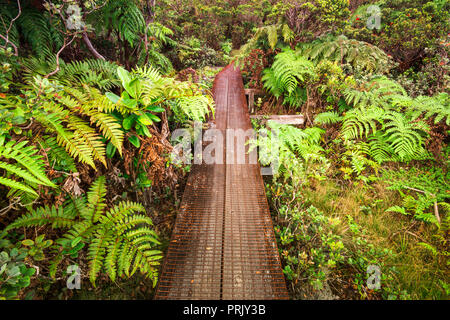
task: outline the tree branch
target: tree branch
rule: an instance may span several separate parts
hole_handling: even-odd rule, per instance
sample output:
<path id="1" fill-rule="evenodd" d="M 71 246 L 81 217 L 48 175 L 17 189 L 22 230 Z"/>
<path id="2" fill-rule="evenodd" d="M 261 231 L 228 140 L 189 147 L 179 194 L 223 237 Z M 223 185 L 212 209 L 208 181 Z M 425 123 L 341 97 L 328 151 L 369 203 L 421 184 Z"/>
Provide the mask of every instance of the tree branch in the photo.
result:
<path id="1" fill-rule="evenodd" d="M 9 39 L 9 34 L 13 25 L 13 24 L 20 16 L 22 12 L 20 1 L 21 0 L 17 0 L 18 8 L 18 13 L 16 17 L 12 19 L 8 28 L 6 31 L 6 36 L 0 35 L 0 39 L 1 38 L 5 40 L 5 44 L 2 48 L 6 48 L 8 44 L 12 44 L 11 45 L 14 49 L 15 54 L 13 55 L 18 56 L 18 49 L 16 45 L 12 42 Z"/>
<path id="2" fill-rule="evenodd" d="M 84 42 L 91 53 L 98 59 L 106 60 L 93 46 L 88 36 L 86 31 L 82 33 L 83 40 Z"/>
<path id="3" fill-rule="evenodd" d="M 72 38 L 69 42 L 65 42 L 67 41 L 66 37 L 64 40 L 64 44 L 63 45 L 57 53 L 56 56 L 56 69 L 45 76 L 44 78 L 48 78 L 53 75 L 57 73 L 60 69 L 60 55 L 64 49 L 72 43 L 75 39 L 77 35 L 77 33 L 75 33 Z"/>

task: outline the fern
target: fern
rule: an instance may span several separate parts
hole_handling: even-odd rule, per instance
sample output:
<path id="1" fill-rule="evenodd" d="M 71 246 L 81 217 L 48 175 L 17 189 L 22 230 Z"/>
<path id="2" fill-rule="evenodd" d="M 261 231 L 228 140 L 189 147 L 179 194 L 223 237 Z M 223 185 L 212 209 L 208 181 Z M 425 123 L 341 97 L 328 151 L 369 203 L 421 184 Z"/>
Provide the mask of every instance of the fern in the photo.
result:
<path id="1" fill-rule="evenodd" d="M 66 150 L 58 144 L 55 137 L 47 136 L 42 137 L 38 137 L 36 140 L 37 142 L 42 148 L 46 153 L 48 157 L 49 163 L 51 166 L 58 165 L 64 169 L 70 171 L 75 172 L 77 171 L 75 162 L 72 157 L 68 154 Z"/>
<path id="2" fill-rule="evenodd" d="M 253 49 L 263 47 L 269 47 L 273 49 L 278 46 L 282 46 L 290 43 L 295 37 L 294 33 L 287 24 L 273 24 L 275 25 L 264 26 L 259 28 L 255 30 L 255 34 L 245 45 L 240 48 L 238 59 L 238 63 Z"/>
<path id="3" fill-rule="evenodd" d="M 375 106 L 387 109 L 391 107 L 393 98 L 398 99 L 399 96 L 405 96 L 406 92 L 402 86 L 396 82 L 385 77 L 374 77 L 371 81 L 365 82 L 358 88 L 348 87 L 343 93 L 347 104 L 362 108 Z"/>
<path id="4" fill-rule="evenodd" d="M 382 121 L 384 113 L 384 109 L 377 107 L 371 108 L 356 108 L 349 111 L 344 115 L 343 120 L 343 124 L 341 134 L 344 139 L 348 140 L 357 138 L 368 137 L 370 133 L 375 133 L 377 130 L 377 124 Z"/>
<path id="5" fill-rule="evenodd" d="M 370 136 L 368 143 L 370 147 L 369 154 L 376 162 L 380 163 L 388 161 L 397 161 L 401 160 L 395 155 L 395 152 L 391 145 L 387 140 L 386 134 L 385 136 L 381 131 L 377 131 L 377 132 Z"/>
<path id="6" fill-rule="evenodd" d="M 140 36 L 145 32 L 145 24 L 144 17 L 141 11 L 135 1 L 117 0 L 115 1 L 109 1 L 99 10 L 88 16 L 88 22 L 92 23 L 96 28 L 97 32 L 111 30 L 116 31 L 120 40 L 128 42 L 131 47 L 135 47 L 140 40 Z"/>
<path id="7" fill-rule="evenodd" d="M 317 40 L 311 43 L 304 44 L 299 48 L 302 55 L 316 63 L 326 60 L 352 64 L 353 67 L 358 68 L 370 73 L 377 74 L 388 73 L 392 64 L 387 54 L 377 47 L 365 42 L 347 38 L 342 35 L 337 37 L 328 37 L 322 40 Z"/>
<path id="8" fill-rule="evenodd" d="M 398 155 L 401 160 L 424 159 L 427 153 L 423 147 L 424 137 L 428 128 L 426 124 L 421 121 L 411 122 L 406 119 L 405 115 L 397 112 L 390 112 L 383 116 L 387 121 L 385 124 L 385 133 L 388 137 L 386 141 L 390 143 L 392 148 L 396 155 Z"/>
<path id="9" fill-rule="evenodd" d="M 439 168 L 425 168 L 421 169 L 413 168 L 408 171 L 403 169 L 387 171 L 383 172 L 383 178 L 390 186 L 386 189 L 398 191 L 402 198 L 402 206 L 396 206 L 390 208 L 392 212 L 398 212 L 404 214 L 413 214 L 416 219 L 424 221 L 428 223 L 438 223 L 434 210 L 435 205 L 442 203 L 446 203 L 450 197 L 448 193 L 448 185 L 449 173 L 445 173 Z M 441 206 L 445 209 L 447 207 Z"/>
<path id="10" fill-rule="evenodd" d="M 268 120 L 267 126 L 271 131 L 265 131 L 267 134 L 260 134 L 256 140 L 252 140 L 250 150 L 257 147 L 260 147 L 259 160 L 264 165 L 275 164 L 279 163 L 280 167 L 277 174 L 285 174 L 290 177 L 297 180 L 303 180 L 309 174 L 326 169 L 326 159 L 323 154 L 323 149 L 319 144 L 321 137 L 324 132 L 323 129 L 315 127 L 302 130 L 292 126 L 279 124 Z"/>
<path id="11" fill-rule="evenodd" d="M 273 70 L 274 76 L 277 83 L 277 87 L 281 88 L 282 91 L 287 91 L 288 94 L 292 93 L 300 82 L 304 82 L 306 77 L 313 75 L 313 65 L 302 57 L 297 55 L 295 51 L 288 49 L 277 55 L 273 64 L 271 68 Z"/>
<path id="12" fill-rule="evenodd" d="M 12 189 L 11 190 L 10 194 L 16 193 L 15 191 L 19 190 L 38 196 L 35 190 L 38 185 L 42 185 L 52 187 L 57 187 L 47 177 L 45 173 L 45 165 L 40 155 L 37 155 L 37 149 L 32 145 L 28 145 L 28 141 L 17 142 L 13 140 L 6 142 L 4 137 L 0 137 L 0 167 L 4 172 L 6 176 L 0 177 L 0 183 Z"/>
<path id="13" fill-rule="evenodd" d="M 80 87 L 84 85 L 93 86 L 97 87 L 102 90 L 111 89 L 120 85 L 116 73 L 117 64 L 107 61 L 99 59 L 86 59 L 82 61 L 74 61 L 66 64 L 60 57 L 60 71 L 49 78 L 54 79 L 67 86 L 72 87 Z M 33 77 L 37 74 L 44 76 L 48 74 L 56 68 L 56 59 L 54 55 L 51 55 L 45 58 L 30 57 L 22 60 L 24 77 L 29 82 L 33 82 Z"/>
<path id="14" fill-rule="evenodd" d="M 18 12 L 17 3 L 12 4 L 10 3 L 6 4 L 2 3 L 0 7 L 0 18 L 4 22 L 0 24 L 0 34 L 6 35 L 6 31 L 9 26 L 10 21 L 16 17 Z M 13 43 L 16 47 L 19 46 L 19 32 L 16 23 L 13 23 L 10 30 L 9 35 L 9 41 Z M 5 40 L 0 38 L 0 45 L 5 47 Z"/>
<path id="15" fill-rule="evenodd" d="M 106 146 L 103 137 L 108 141 L 122 153 L 122 146 L 124 133 L 121 126 L 113 116 L 104 112 L 116 110 L 120 108 L 111 103 L 98 89 L 84 85 L 82 89 L 63 87 L 55 94 L 46 96 L 39 107 L 33 110 L 33 115 L 37 121 L 41 123 L 50 133 L 55 133 L 58 145 L 62 146 L 70 156 L 96 169 L 95 161 L 98 160 L 106 166 Z M 86 117 L 89 121 L 84 120 Z"/>
<path id="16" fill-rule="evenodd" d="M 63 34 L 58 31 L 57 25 L 60 20 L 50 17 L 49 13 L 46 12 L 42 13 L 37 10 L 29 4 L 26 4 L 23 8 L 22 13 L 17 21 L 16 21 L 21 31 L 21 33 L 26 41 L 31 44 L 32 49 L 36 56 L 42 58 L 49 57 L 61 47 L 63 43 Z"/>
<path id="17" fill-rule="evenodd" d="M 208 93 L 206 96 L 199 86 L 193 83 L 178 81 L 173 78 L 163 77 L 156 69 L 149 67 L 135 69 L 135 73 L 144 80 L 142 100 L 147 105 L 166 107 L 170 107 L 181 122 L 187 119 L 195 121 L 205 121 L 208 114 L 213 113 L 214 102 L 212 98 Z"/>
<path id="18" fill-rule="evenodd" d="M 314 122 L 316 124 L 325 124 L 325 125 L 338 123 L 338 122 L 342 121 L 343 117 L 340 116 L 337 112 L 331 111 L 329 112 L 324 112 L 319 114 L 315 117 Z"/>
<path id="19" fill-rule="evenodd" d="M 450 104 L 450 98 L 448 93 L 442 92 L 433 97 L 425 96 L 420 96 L 414 99 L 408 96 L 395 96 L 392 102 L 395 107 L 403 109 L 409 114 L 410 114 L 413 120 L 414 120 L 421 116 L 425 119 L 429 118 L 434 117 L 434 124 L 444 120 L 447 125 L 450 125 L 450 108 L 448 107 Z"/>
<path id="20" fill-rule="evenodd" d="M 262 80 L 266 89 L 277 98 L 278 98 L 285 94 L 285 102 L 293 106 L 300 106 L 306 99 L 306 92 L 298 86 L 310 77 L 314 77 L 314 67 L 312 63 L 300 56 L 293 50 L 288 49 L 276 55 L 275 60 L 271 68 L 264 70 Z"/>
<path id="21" fill-rule="evenodd" d="M 88 245 L 87 257 L 89 261 L 89 278 L 94 285 L 99 273 L 103 271 L 114 281 L 117 276 L 131 276 L 138 270 L 152 279 L 155 285 L 157 280 L 157 270 L 161 257 L 161 252 L 155 248 L 159 245 L 158 236 L 152 228 L 153 223 L 150 218 L 143 214 L 145 210 L 142 205 L 136 203 L 123 201 L 108 209 L 105 200 L 106 190 L 105 177 L 101 176 L 93 183 L 87 194 L 87 199 L 83 197 L 74 200 L 59 207 L 45 207 L 37 209 L 20 217 L 6 228 L 9 230 L 22 227 L 40 226 L 50 224 L 53 228 L 68 229 L 66 233 L 55 243 L 67 243 L 72 244 L 81 242 Z M 58 254 L 52 267 L 55 271 L 56 265 L 62 261 L 62 256 Z"/>

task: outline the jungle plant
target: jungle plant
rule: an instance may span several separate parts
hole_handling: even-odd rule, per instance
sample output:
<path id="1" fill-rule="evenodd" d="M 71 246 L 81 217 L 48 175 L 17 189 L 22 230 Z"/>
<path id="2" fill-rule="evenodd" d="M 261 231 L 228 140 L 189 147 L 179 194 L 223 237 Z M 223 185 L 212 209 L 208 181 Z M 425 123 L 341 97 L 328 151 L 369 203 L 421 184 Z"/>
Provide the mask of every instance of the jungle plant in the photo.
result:
<path id="1" fill-rule="evenodd" d="M 440 213 L 439 206 L 443 211 L 448 213 L 449 207 L 447 202 L 450 197 L 447 191 L 447 187 L 449 178 L 449 173 L 445 173 L 441 169 L 435 168 L 426 168 L 423 170 L 413 168 L 408 171 L 404 170 L 394 171 L 384 171 L 383 178 L 389 185 L 388 189 L 398 191 L 403 200 L 403 206 L 391 206 L 387 211 L 400 213 L 404 215 L 413 215 L 416 219 L 439 225 L 441 221 L 442 210 Z"/>
<path id="2" fill-rule="evenodd" d="M 327 60 L 340 63 L 342 65 L 348 63 L 358 70 L 362 70 L 368 73 L 379 74 L 388 73 L 393 66 L 392 62 L 386 53 L 377 47 L 368 43 L 352 39 L 349 39 L 343 35 L 337 37 L 329 36 L 319 40 L 316 40 L 310 43 L 306 43 L 299 46 L 300 54 L 316 63 L 317 63 L 323 60 Z"/>
<path id="3" fill-rule="evenodd" d="M 151 136 L 150 132 L 147 127 L 147 125 L 151 125 L 155 122 L 159 122 L 160 118 L 150 112 L 162 112 L 166 110 L 158 106 L 150 105 L 148 104 L 148 100 L 143 101 L 144 85 L 143 79 L 136 75 L 131 75 L 128 71 L 121 67 L 117 67 L 117 73 L 122 83 L 124 90 L 120 97 L 115 94 L 110 92 L 106 93 L 106 97 L 113 103 L 127 109 L 127 114 L 123 117 L 122 126 L 127 131 L 134 127 L 139 135 Z M 128 140 L 134 145 L 139 148 L 139 140 L 136 136 L 132 136 Z M 157 71 L 152 69 L 148 72 L 157 75 Z"/>
<path id="4" fill-rule="evenodd" d="M 0 138 L 0 168 L 5 173 L 0 178 L 0 184 L 10 188 L 8 195 L 10 197 L 21 197 L 26 193 L 34 197 L 38 197 L 37 189 L 39 185 L 51 187 L 57 186 L 47 178 L 45 171 L 45 165 L 41 155 L 37 155 L 37 149 L 26 140 L 19 142 L 12 140 L 7 141 L 4 134 Z"/>
<path id="5" fill-rule="evenodd" d="M 272 50 L 279 46 L 285 46 L 289 44 L 294 38 L 294 34 L 287 24 L 275 24 L 258 28 L 254 33 L 254 35 L 245 45 L 241 47 L 239 54 L 240 59 L 244 58 L 248 54 L 254 49 L 266 49 L 271 48 Z"/>
<path id="6" fill-rule="evenodd" d="M 138 135 L 150 136 L 147 126 L 160 121 L 159 117 L 153 114 L 166 111 L 166 108 L 172 110 L 181 122 L 188 119 L 196 121 L 201 121 L 205 120 L 208 113 L 212 111 L 213 102 L 210 96 L 204 94 L 197 85 L 187 81 L 186 82 L 176 81 L 175 79 L 161 76 L 159 72 L 152 68 L 137 68 L 132 74 L 119 66 L 117 72 L 125 90 L 120 97 L 113 93 L 109 92 L 105 94 L 111 102 L 127 110 L 128 115 L 118 115 L 116 112 L 116 117 L 122 121 L 123 128 L 128 131 L 134 126 Z M 139 146 L 137 138 L 132 138 L 131 142 L 136 146 Z"/>
<path id="7" fill-rule="evenodd" d="M 30 239 L 26 239 L 21 242 L 23 246 L 27 247 L 27 253 L 33 260 L 37 261 L 41 261 L 45 259 L 44 252 L 43 252 L 46 248 L 50 247 L 53 243 L 53 241 L 51 240 L 45 240 L 45 234 L 38 235 L 34 240 Z"/>
<path id="8" fill-rule="evenodd" d="M 9 250 L 4 250 L 5 248 L 0 252 L 0 300 L 9 299 L 16 299 L 20 291 L 30 285 L 30 278 L 36 273 L 36 269 L 27 267 L 24 262 L 25 258 L 27 257 L 27 253 L 14 247 Z"/>
<path id="9" fill-rule="evenodd" d="M 293 100 L 289 99 L 296 96 L 301 97 L 301 92 L 297 92 L 300 84 L 303 84 L 315 76 L 314 67 L 312 63 L 305 58 L 301 56 L 296 52 L 290 49 L 287 49 L 275 56 L 275 60 L 271 68 L 265 69 L 262 79 L 265 88 L 277 98 L 278 98 L 284 95 L 288 98 L 291 105 L 298 105 L 297 101 L 301 101 L 302 98 Z"/>
<path id="10" fill-rule="evenodd" d="M 267 129 L 263 128 L 257 139 L 251 141 L 250 151 L 256 147 L 260 147 L 259 160 L 262 165 L 274 165 L 277 170 L 275 176 L 289 176 L 298 184 L 304 183 L 309 176 L 317 176 L 324 172 L 328 166 L 327 161 L 323 154 L 323 150 L 319 143 L 323 130 L 317 127 L 309 128 L 302 130 L 289 125 L 278 124 L 269 120 L 267 124 Z"/>
<path id="11" fill-rule="evenodd" d="M 116 73 L 117 67 L 116 63 L 111 62 L 100 59 L 86 59 L 82 61 L 74 61 L 67 63 L 60 59 L 59 64 L 60 70 L 55 74 L 47 78 L 50 80 L 56 80 L 60 83 L 67 86 L 74 86 L 81 87 L 85 85 L 92 87 L 96 87 L 102 90 L 112 89 L 119 86 L 120 83 Z M 55 55 L 51 55 L 45 58 L 30 57 L 22 60 L 23 70 L 23 76 L 26 81 L 33 83 L 33 78 L 37 75 L 44 77 L 52 72 L 56 67 Z"/>
<path id="12" fill-rule="evenodd" d="M 105 176 L 100 176 L 91 186 L 86 197 L 81 197 L 74 199 L 59 207 L 41 207 L 23 215 L 7 227 L 6 231 L 22 227 L 49 225 L 53 228 L 66 230 L 65 234 L 55 241 L 56 256 L 52 263 L 53 277 L 57 265 L 61 262 L 65 255 L 73 255 L 85 245 L 89 246 L 87 256 L 89 263 L 89 278 L 94 285 L 100 272 L 104 270 L 111 280 L 125 276 L 130 277 L 138 270 L 152 280 L 155 286 L 157 279 L 157 271 L 158 261 L 161 257 L 161 252 L 155 248 L 159 245 L 158 236 L 152 228 L 152 220 L 144 214 L 145 210 L 141 204 L 126 201 L 122 201 L 108 209 L 105 197 L 107 191 Z"/>

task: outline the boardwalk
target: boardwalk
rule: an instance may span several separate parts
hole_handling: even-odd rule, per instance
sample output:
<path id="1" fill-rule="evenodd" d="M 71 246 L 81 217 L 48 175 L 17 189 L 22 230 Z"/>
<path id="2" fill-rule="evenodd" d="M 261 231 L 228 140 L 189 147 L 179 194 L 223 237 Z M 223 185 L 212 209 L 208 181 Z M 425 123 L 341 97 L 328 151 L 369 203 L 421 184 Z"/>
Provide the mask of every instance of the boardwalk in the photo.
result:
<path id="1" fill-rule="evenodd" d="M 281 267 L 259 165 L 249 163 L 248 156 L 244 164 L 237 164 L 233 150 L 227 150 L 227 143 L 223 145 L 225 154 L 231 155 L 224 164 L 209 164 L 193 165 L 182 200 L 180 212 L 177 217 L 172 237 L 164 263 L 156 294 L 156 299 L 225 299 L 287 299 L 288 295 Z M 246 130 L 251 128 L 240 71 L 230 65 L 221 71 L 217 76 L 214 83 L 213 92 L 216 105 L 215 126 L 226 137 L 225 129 L 241 129 Z"/>

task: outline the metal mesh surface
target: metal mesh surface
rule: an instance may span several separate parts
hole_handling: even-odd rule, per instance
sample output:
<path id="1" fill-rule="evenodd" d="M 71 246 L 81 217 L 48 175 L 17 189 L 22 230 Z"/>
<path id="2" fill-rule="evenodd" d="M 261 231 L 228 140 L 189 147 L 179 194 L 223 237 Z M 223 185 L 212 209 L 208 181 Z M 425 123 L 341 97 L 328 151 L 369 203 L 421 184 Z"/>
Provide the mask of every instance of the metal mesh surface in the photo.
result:
<path id="1" fill-rule="evenodd" d="M 224 152 L 232 155 L 226 164 L 193 165 L 185 190 L 166 257 L 164 263 L 156 294 L 156 299 L 227 299 L 287 299 L 288 295 L 273 231 L 273 227 L 258 163 L 250 165 L 248 155 L 244 164 L 237 164 L 233 150 L 225 150 L 227 144 L 224 142 Z M 215 125 L 226 138 L 226 129 L 239 129 L 248 130 L 251 126 L 240 72 L 231 65 L 220 72 L 215 79 L 213 91 L 216 104 Z"/>

